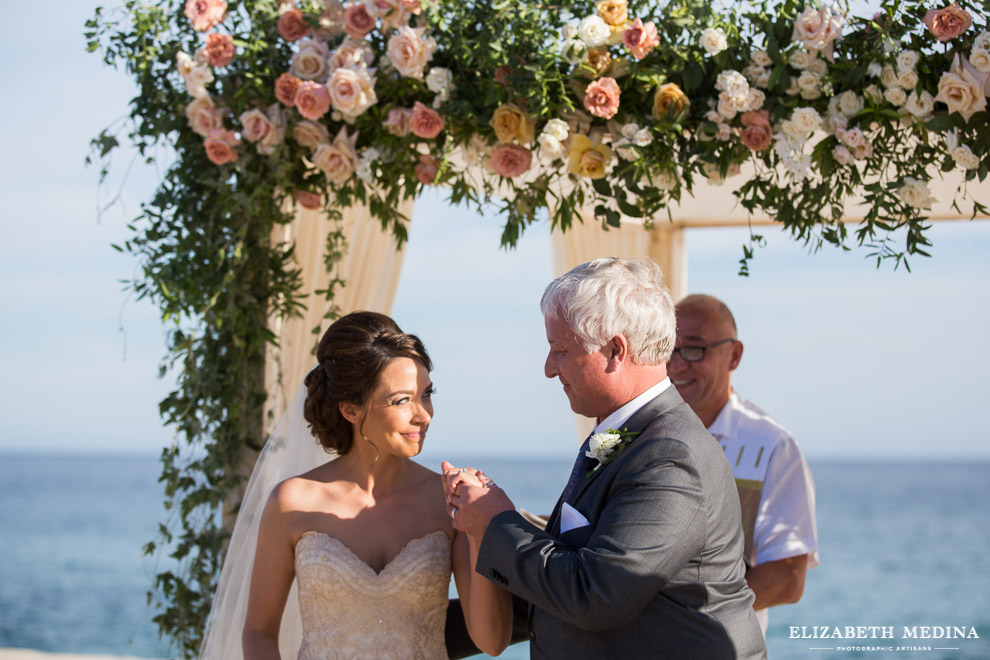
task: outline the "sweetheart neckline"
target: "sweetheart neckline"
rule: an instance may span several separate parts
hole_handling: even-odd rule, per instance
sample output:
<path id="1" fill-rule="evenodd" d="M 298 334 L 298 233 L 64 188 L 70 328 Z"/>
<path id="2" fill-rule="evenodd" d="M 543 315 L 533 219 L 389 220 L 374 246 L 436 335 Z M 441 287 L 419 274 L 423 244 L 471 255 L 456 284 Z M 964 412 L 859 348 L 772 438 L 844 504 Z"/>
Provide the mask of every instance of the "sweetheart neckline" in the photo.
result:
<path id="1" fill-rule="evenodd" d="M 305 537 L 310 535 L 315 536 L 322 536 L 337 544 L 359 563 L 370 571 L 376 577 L 382 576 L 396 561 L 400 557 L 415 543 L 426 540 L 438 534 L 448 538 L 446 533 L 442 530 L 438 530 L 410 540 L 382 567 L 381 571 L 376 571 L 373 567 L 360 557 L 346 544 L 338 538 L 324 532 L 316 530 L 307 530 L 301 534 L 294 548 L 294 555 L 297 550 L 299 542 Z"/>

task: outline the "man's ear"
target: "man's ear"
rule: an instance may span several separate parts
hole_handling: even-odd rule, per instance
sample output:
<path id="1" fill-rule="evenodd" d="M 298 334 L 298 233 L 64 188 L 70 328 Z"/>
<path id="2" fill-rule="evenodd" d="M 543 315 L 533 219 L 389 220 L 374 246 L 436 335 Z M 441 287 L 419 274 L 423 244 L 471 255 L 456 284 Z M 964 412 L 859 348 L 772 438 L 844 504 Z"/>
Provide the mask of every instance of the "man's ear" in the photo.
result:
<path id="1" fill-rule="evenodd" d="M 732 344 L 731 351 L 731 356 L 729 366 L 729 371 L 734 371 L 740 363 L 744 348 L 742 341 L 735 340 Z"/>
<path id="2" fill-rule="evenodd" d="M 361 410 L 354 403 L 340 402 L 338 406 L 341 413 L 346 420 L 353 424 L 358 424 L 361 417 Z"/>
<path id="3" fill-rule="evenodd" d="M 617 334 L 604 346 L 602 350 L 608 362 L 607 363 L 606 372 L 612 372 L 621 364 L 630 361 L 630 348 L 628 340 L 623 334 Z"/>

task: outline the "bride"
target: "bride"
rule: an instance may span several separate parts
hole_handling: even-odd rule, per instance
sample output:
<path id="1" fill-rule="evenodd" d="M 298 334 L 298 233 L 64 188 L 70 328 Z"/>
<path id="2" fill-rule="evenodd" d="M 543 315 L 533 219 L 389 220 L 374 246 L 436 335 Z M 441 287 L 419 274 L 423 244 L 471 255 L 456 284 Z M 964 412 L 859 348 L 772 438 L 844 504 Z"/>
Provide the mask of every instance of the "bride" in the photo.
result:
<path id="1" fill-rule="evenodd" d="M 355 312 L 335 321 L 324 335 L 317 350 L 318 365 L 305 378 L 305 395 L 299 393 L 270 439 L 253 473 L 234 531 L 200 657 L 266 659 L 298 654 L 298 658 L 446 658 L 444 626 L 451 569 L 462 604 L 467 630 L 477 647 L 495 656 L 510 642 L 511 596 L 474 571 L 478 548 L 452 527 L 439 475 L 410 460 L 421 451 L 433 413 L 430 357 L 417 337 L 402 332 L 390 317 L 370 312 Z M 284 468 L 306 452 L 307 442 L 337 457 L 291 479 Z M 258 490 L 271 492 L 262 508 Z M 271 489 L 273 473 L 284 479 Z M 311 431 L 297 418 L 304 417 Z M 259 517 L 251 507 L 263 509 Z"/>

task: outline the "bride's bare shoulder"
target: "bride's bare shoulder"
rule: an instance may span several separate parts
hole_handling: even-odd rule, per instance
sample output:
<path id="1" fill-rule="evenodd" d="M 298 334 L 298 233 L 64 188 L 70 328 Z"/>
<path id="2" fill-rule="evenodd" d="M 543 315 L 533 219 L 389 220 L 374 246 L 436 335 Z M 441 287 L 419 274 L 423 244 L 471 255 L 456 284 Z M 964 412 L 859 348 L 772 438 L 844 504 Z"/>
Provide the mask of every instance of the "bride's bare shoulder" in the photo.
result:
<path id="1" fill-rule="evenodd" d="M 317 467 L 305 473 L 288 478 L 275 486 L 272 491 L 269 500 L 282 510 L 298 508 L 298 505 L 320 498 L 326 497 L 328 484 L 333 481 L 332 471 L 329 463 Z"/>

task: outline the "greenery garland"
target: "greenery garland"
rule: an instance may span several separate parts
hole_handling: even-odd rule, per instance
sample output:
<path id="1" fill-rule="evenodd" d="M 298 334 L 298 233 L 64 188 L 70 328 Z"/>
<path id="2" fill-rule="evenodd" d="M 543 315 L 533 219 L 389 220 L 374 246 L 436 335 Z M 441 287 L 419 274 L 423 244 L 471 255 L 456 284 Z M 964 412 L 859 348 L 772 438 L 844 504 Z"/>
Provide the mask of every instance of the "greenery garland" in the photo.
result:
<path id="1" fill-rule="evenodd" d="M 268 319 L 297 315 L 303 295 L 291 245 L 272 242 L 273 227 L 291 221 L 292 204 L 321 209 L 338 221 L 341 208 L 362 202 L 402 243 L 408 221 L 395 209 L 427 185 L 448 185 L 451 201 L 479 207 L 497 197 L 506 223 L 501 242 L 511 246 L 543 212 L 563 231 L 588 207 L 604 225 L 617 226 L 624 215 L 653 223 L 700 180 L 718 184 L 748 166 L 753 172 L 736 194 L 745 209 L 774 216 L 797 240 L 846 247 L 850 239 L 840 217 L 854 194 L 864 194 L 868 210 L 854 240 L 898 264 L 927 247 L 925 212 L 933 201 L 927 182 L 939 171 L 963 170 L 967 183 L 987 178 L 990 143 L 986 106 L 990 69 L 989 4 L 962 3 L 930 9 L 918 1 L 884 0 L 876 16 L 857 18 L 841 7 L 767 0 L 717 11 L 701 0 L 528 3 L 515 1 L 339 0 L 129 0 L 87 22 L 88 48 L 135 77 L 139 91 L 130 108 L 127 140 L 149 159 L 154 148 L 165 146 L 170 154 L 163 180 L 120 249 L 139 257 L 143 275 L 130 284 L 139 296 L 154 300 L 170 327 L 165 369 L 178 368 L 178 387 L 161 404 L 162 417 L 178 431 L 176 444 L 161 454 L 168 506 L 178 517 L 161 527 L 161 537 L 181 568 L 160 574 L 149 597 L 159 605 L 159 629 L 190 657 L 198 648 L 232 515 L 264 426 L 264 351 L 272 340 Z M 330 272 L 345 250 L 339 226 L 329 236 L 325 262 Z M 99 159 L 109 160 L 120 139 L 108 129 L 93 140 Z M 337 279 L 322 294 L 332 302 Z"/>

